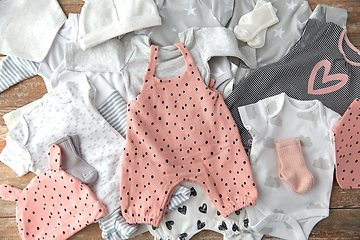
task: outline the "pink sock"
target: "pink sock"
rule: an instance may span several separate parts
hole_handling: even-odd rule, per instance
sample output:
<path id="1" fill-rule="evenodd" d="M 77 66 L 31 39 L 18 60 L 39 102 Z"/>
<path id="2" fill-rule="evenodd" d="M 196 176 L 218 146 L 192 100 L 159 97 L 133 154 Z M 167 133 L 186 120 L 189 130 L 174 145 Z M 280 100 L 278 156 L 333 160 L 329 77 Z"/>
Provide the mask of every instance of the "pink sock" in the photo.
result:
<path id="1" fill-rule="evenodd" d="M 278 159 L 279 167 L 279 178 L 289 183 L 292 187 L 294 191 L 300 194 L 308 192 L 312 188 L 314 181 L 313 176 L 307 168 L 304 161 L 300 142 L 297 138 L 292 140 L 277 141 L 276 146 L 276 151 Z"/>

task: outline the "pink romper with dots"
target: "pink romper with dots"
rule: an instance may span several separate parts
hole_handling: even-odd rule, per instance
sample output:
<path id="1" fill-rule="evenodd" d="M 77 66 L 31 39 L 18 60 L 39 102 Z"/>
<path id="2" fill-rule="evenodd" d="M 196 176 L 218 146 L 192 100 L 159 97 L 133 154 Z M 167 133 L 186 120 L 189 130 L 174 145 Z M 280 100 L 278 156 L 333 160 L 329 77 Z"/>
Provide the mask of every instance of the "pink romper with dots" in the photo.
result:
<path id="1" fill-rule="evenodd" d="M 158 226 L 163 216 L 172 191 L 181 181 L 189 181 L 201 184 L 221 214 L 225 217 L 231 213 L 243 207 L 256 204 L 257 192 L 248 159 L 241 143 L 239 134 L 235 123 L 219 92 L 206 86 L 194 64 L 193 60 L 188 51 L 181 42 L 174 45 L 182 52 L 187 68 L 181 76 L 169 79 L 160 79 L 154 76 L 158 51 L 158 46 L 151 46 L 150 60 L 141 92 L 136 99 L 128 104 L 127 129 L 127 139 L 123 155 L 121 181 L 121 205 L 122 213 L 128 223 L 143 223 Z"/>
<path id="2" fill-rule="evenodd" d="M 340 187 L 344 189 L 360 188 L 360 148 L 360 132 L 359 128 L 360 114 L 360 102 L 357 97 L 350 105 L 347 110 L 336 125 L 333 130 L 334 135 L 335 139 L 336 157 L 336 173 L 337 181 Z"/>

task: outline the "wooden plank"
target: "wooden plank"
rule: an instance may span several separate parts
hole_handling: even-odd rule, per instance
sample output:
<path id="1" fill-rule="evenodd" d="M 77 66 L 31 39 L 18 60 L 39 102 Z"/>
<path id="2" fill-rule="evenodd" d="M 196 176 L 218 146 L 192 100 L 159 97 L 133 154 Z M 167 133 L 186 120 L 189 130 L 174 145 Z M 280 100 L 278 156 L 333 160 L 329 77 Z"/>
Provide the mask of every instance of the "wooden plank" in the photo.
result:
<path id="1" fill-rule="evenodd" d="M 9 107 L 14 107 L 18 108 L 36 100 L 40 98 L 47 92 L 43 79 L 39 76 L 35 76 L 25 80 L 13 86 L 4 92 L 0 93 L 0 107 L 1 109 Z"/>
<path id="2" fill-rule="evenodd" d="M 359 222 L 360 224 L 360 209 L 334 209 L 330 211 L 330 217 L 319 222 L 314 228 L 309 238 L 311 240 L 340 239 L 359 239 L 360 233 Z M 0 218 L 0 233 L 2 233 L 2 239 L 15 239 L 13 240 L 21 239 L 16 226 L 16 222 L 14 217 L 10 217 L 8 218 Z M 83 239 L 92 240 L 101 239 L 101 231 L 96 223 L 85 228 L 70 238 L 70 240 Z M 223 236 L 220 234 L 212 231 L 205 230 L 195 235 L 191 240 L 222 240 Z M 148 232 L 131 239 L 138 240 L 147 240 L 153 239 L 152 235 Z M 266 236 L 262 239 L 279 239 L 270 236 Z"/>
<path id="3" fill-rule="evenodd" d="M 80 13 L 82 6 L 82 4 L 76 4 L 74 5 L 66 5 L 62 6 L 62 8 L 64 12 L 68 17 L 69 13 Z"/>
<path id="4" fill-rule="evenodd" d="M 360 189 L 341 189 L 336 180 L 335 175 L 334 178 L 332 192 L 330 202 L 330 208 L 360 208 Z"/>

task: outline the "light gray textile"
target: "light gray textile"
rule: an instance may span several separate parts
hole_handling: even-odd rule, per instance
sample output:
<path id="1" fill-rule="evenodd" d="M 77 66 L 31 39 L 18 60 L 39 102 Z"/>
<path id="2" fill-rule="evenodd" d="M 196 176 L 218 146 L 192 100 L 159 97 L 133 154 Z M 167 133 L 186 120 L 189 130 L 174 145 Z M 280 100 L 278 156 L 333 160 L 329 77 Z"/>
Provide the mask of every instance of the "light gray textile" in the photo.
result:
<path id="1" fill-rule="evenodd" d="M 128 41 L 113 39 L 88 50 L 82 51 L 78 43 L 69 43 L 65 45 L 65 56 L 66 66 L 67 70 L 83 71 L 112 72 L 120 74 L 123 76 L 126 89 L 130 100 L 135 98 L 140 92 L 143 84 L 143 77 L 147 69 L 149 55 L 150 53 L 150 39 L 146 36 L 137 35 L 133 37 Z M 251 68 L 256 68 L 255 57 L 252 50 L 242 49 L 239 50 L 235 36 L 229 29 L 222 27 L 214 28 L 192 28 L 179 34 L 180 41 L 186 46 L 193 58 L 205 83 L 208 84 L 210 79 L 210 70 L 208 62 L 212 57 L 221 56 L 231 56 L 242 60 Z M 186 67 L 181 53 L 175 46 L 171 45 L 170 46 L 160 47 L 156 69 L 158 78 L 170 78 L 178 76 L 182 74 Z"/>
<path id="2" fill-rule="evenodd" d="M 137 34 L 145 35 L 149 37 L 154 45 L 163 46 L 174 44 L 180 41 L 178 34 L 192 27 L 197 27 L 201 28 L 208 27 L 220 27 L 225 25 L 231 17 L 233 9 L 234 0 L 157 0 L 155 2 L 158 8 L 161 19 L 161 25 L 140 30 L 134 32 Z"/>
<path id="3" fill-rule="evenodd" d="M 346 28 L 347 18 L 348 17 L 347 10 L 345 9 L 334 7 L 318 4 L 320 5 L 317 5 L 310 17 L 310 19 L 316 19 L 320 21 L 327 22 L 331 22 L 336 24 L 342 27 L 342 28 Z"/>
<path id="4" fill-rule="evenodd" d="M 0 92 L 4 91 L 19 82 L 25 79 L 32 77 L 36 75 L 39 67 L 39 63 L 24 59 L 12 56 L 7 56 L 0 61 Z"/>

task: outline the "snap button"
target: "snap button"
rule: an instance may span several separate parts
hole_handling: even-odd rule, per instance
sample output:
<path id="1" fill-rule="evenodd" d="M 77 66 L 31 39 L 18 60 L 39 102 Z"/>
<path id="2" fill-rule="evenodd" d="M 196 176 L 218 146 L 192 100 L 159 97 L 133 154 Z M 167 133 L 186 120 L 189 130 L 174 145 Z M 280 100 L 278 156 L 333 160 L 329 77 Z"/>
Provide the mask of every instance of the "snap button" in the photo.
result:
<path id="1" fill-rule="evenodd" d="M 288 221 L 289 219 L 289 217 L 287 216 L 285 216 L 285 221 Z"/>

